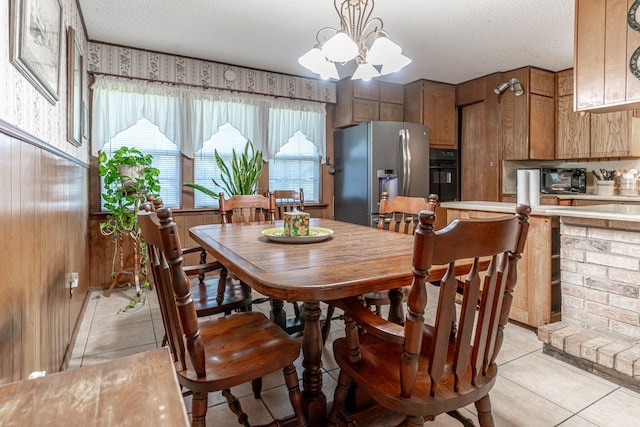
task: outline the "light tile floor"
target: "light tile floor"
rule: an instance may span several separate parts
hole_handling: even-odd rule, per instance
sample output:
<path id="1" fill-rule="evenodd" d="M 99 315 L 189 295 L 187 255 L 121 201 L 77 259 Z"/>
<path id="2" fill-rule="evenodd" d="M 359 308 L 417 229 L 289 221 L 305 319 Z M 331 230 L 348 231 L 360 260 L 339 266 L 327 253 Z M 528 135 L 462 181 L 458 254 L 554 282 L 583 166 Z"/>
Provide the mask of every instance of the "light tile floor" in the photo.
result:
<path id="1" fill-rule="evenodd" d="M 567 427 L 625 427 L 640 426 L 640 394 L 625 388 L 543 354 L 542 345 L 533 331 L 510 323 L 506 329 L 504 346 L 499 356 L 499 378 L 491 394 L 495 426 L 534 427 L 558 426 Z M 97 363 L 159 347 L 164 333 L 155 291 L 148 292 L 145 304 L 126 313 L 119 312 L 135 293 L 133 288 L 124 287 L 115 290 L 109 298 L 104 297 L 102 291 L 92 291 L 74 347 L 69 369 Z M 249 384 L 234 388 L 233 392 L 239 399 L 252 424 L 264 424 L 292 413 L 282 375 L 279 371 L 263 379 L 262 399 L 254 400 Z M 219 393 L 211 393 L 207 418 L 209 426 L 234 426 L 238 423 Z M 323 390 L 328 400 L 332 399 L 338 371 L 330 350 L 332 344 L 328 342 L 323 353 Z M 370 427 L 385 427 L 395 425 L 402 419 L 395 415 L 389 415 L 370 423 Z M 434 427 L 460 425 L 448 416 L 442 414 L 433 422 L 424 424 Z M 331 341 L 342 334 L 342 321 L 333 321 Z M 463 410 L 478 425 L 473 405 Z M 268 315 L 269 303 L 253 306 Z M 190 413 L 190 397 L 185 397 L 186 408 Z M 296 365 L 301 376 L 302 369 L 300 359 Z"/>

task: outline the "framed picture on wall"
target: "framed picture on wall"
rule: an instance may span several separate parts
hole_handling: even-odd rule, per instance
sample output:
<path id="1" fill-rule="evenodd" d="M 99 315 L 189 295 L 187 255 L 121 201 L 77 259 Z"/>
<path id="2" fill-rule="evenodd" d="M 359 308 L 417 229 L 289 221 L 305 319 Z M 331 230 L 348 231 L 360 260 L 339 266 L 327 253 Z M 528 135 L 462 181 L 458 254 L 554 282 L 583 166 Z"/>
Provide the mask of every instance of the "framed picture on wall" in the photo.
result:
<path id="1" fill-rule="evenodd" d="M 76 146 L 81 146 L 84 131 L 83 116 L 82 82 L 83 70 L 82 63 L 83 65 L 82 49 L 75 31 L 72 27 L 68 27 L 67 34 L 67 138 L 70 143 Z"/>
<path id="2" fill-rule="evenodd" d="M 82 118 L 83 124 L 83 135 L 84 139 L 88 139 L 89 135 L 89 110 L 85 102 L 83 100 L 83 114 Z"/>
<path id="3" fill-rule="evenodd" d="M 50 103 L 55 104 L 59 98 L 61 39 L 62 41 L 62 6 L 60 0 L 10 0 L 11 16 L 10 34 L 11 42 L 11 62 L 45 97 Z"/>

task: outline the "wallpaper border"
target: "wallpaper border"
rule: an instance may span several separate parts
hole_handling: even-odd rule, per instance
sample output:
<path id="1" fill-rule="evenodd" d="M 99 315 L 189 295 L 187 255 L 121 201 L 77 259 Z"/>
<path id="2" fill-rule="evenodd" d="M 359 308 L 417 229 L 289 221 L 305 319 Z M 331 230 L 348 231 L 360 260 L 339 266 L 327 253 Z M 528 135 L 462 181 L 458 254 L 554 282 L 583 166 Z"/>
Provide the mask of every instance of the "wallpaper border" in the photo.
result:
<path id="1" fill-rule="evenodd" d="M 178 84 L 183 84 L 211 88 L 239 91 L 264 95 L 277 96 L 328 103 L 336 103 L 337 86 L 335 82 L 319 80 L 264 71 L 197 59 L 96 42 L 88 42 L 88 72 L 105 74 Z M 225 73 L 231 69 L 235 74 L 235 79 L 231 81 L 225 79 Z"/>

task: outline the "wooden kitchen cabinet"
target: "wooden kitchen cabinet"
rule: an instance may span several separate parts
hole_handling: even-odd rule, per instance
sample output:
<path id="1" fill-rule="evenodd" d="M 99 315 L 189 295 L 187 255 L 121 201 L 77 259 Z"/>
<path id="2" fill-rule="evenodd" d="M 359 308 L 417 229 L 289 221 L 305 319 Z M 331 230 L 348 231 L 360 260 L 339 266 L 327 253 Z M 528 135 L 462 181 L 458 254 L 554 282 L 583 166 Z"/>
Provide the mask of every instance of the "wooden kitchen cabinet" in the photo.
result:
<path id="1" fill-rule="evenodd" d="M 573 95 L 572 85 L 573 79 L 573 69 L 568 69 L 557 74 L 557 110 L 556 159 L 622 158 L 640 156 L 640 129 L 638 125 L 640 111 L 634 110 L 628 110 L 602 113 L 592 112 L 574 112 L 572 107 Z"/>
<path id="2" fill-rule="evenodd" d="M 422 80 L 405 85 L 404 103 L 405 121 L 424 124 L 429 128 L 430 147 L 439 148 L 458 149 L 458 144 L 456 132 L 457 126 L 457 119 L 455 100 L 456 93 L 453 85 Z"/>
<path id="3" fill-rule="evenodd" d="M 364 81 L 347 78 L 337 83 L 337 102 L 335 112 L 335 127 L 345 127 L 372 120 L 399 121 L 404 121 L 404 90 L 402 85 L 374 80 Z"/>
<path id="4" fill-rule="evenodd" d="M 503 154 L 503 160 L 553 160 L 555 156 L 555 125 L 555 107 L 554 103 L 555 83 L 554 73 L 530 67 L 526 67 L 501 74 L 505 82 L 515 77 L 520 80 L 524 90 L 524 94 L 516 97 L 514 91 L 508 90 L 499 95 L 502 108 Z"/>
<path id="5" fill-rule="evenodd" d="M 640 144 L 633 142 L 631 125 L 633 118 L 633 113 L 629 111 L 617 111 L 619 112 L 601 113 L 597 113 L 591 114 L 590 141 L 590 157 L 594 158 L 611 157 L 624 157 L 640 155 Z"/>
<path id="6" fill-rule="evenodd" d="M 627 15 L 635 0 L 576 0 L 575 13 L 575 44 L 574 48 L 575 80 L 575 111 L 589 110 L 600 112 L 634 108 L 640 108 L 640 80 L 631 73 L 629 66 L 630 60 L 634 52 L 640 45 L 640 32 L 628 26 Z M 635 19 L 640 22 L 640 16 L 636 13 Z"/>
<path id="7" fill-rule="evenodd" d="M 471 200 L 500 201 L 502 192 L 501 174 L 502 154 L 500 112 L 500 106 L 497 95 L 492 91 L 503 80 L 500 72 L 490 75 L 460 84 L 456 88 L 456 105 L 460 112 L 460 164 L 460 200 Z"/>
<path id="8" fill-rule="evenodd" d="M 589 158 L 591 153 L 590 148 L 590 114 L 585 112 L 575 112 L 573 98 L 573 69 L 567 69 L 556 74 L 556 91 L 557 95 L 556 104 L 556 144 L 555 155 L 556 159 L 585 159 Z"/>
<path id="9" fill-rule="evenodd" d="M 529 229 L 525 246 L 522 256 L 517 266 L 517 283 L 513 293 L 513 299 L 509 319 L 537 328 L 542 325 L 555 322 L 561 320 L 560 261 L 560 247 L 559 218 L 551 216 L 531 215 L 529 219 Z M 508 215 L 504 213 L 448 208 L 447 207 L 447 224 L 456 219 L 469 218 L 491 218 Z"/>

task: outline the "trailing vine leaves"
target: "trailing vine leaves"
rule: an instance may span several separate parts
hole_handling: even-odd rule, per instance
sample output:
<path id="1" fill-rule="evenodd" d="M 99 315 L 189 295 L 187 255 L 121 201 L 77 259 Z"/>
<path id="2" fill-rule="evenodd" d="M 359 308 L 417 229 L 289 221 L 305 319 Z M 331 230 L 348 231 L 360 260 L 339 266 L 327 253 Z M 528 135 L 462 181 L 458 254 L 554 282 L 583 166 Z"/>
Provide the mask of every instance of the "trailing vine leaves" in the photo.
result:
<path id="1" fill-rule="evenodd" d="M 146 264 L 147 256 L 146 245 L 141 239 L 141 232 L 136 217 L 140 204 L 145 201 L 147 195 L 158 197 L 160 189 L 159 178 L 160 171 L 152 165 L 153 157 L 149 154 L 144 154 L 137 149 L 124 146 L 115 151 L 109 159 L 104 151 L 99 154 L 99 175 L 104 179 L 104 188 L 101 196 L 104 201 L 104 206 L 109 212 L 104 221 L 100 223 L 101 234 L 110 236 L 115 243 L 114 254 L 112 262 L 112 271 L 115 272 L 116 259 L 120 244 L 119 238 L 129 237 L 134 241 L 134 248 L 140 256 L 141 272 L 147 277 Z M 135 300 L 136 305 L 140 300 L 142 290 L 138 290 Z M 143 289 L 148 288 L 148 281 L 144 281 Z"/>
<path id="2" fill-rule="evenodd" d="M 153 157 L 149 154 L 144 154 L 137 149 L 124 146 L 113 153 L 112 157 L 108 159 L 105 152 L 100 153 L 99 160 L 99 174 L 104 180 L 104 189 L 102 195 L 104 206 L 109 212 L 105 221 L 100 224 L 100 229 L 103 235 L 113 235 L 115 239 L 121 234 L 128 235 L 136 240 L 140 236 L 135 215 L 140 203 L 144 201 L 146 194 L 154 196 L 159 195 L 160 187 L 158 178 L 160 171 L 152 165 Z M 143 171 L 141 175 L 135 177 L 124 175 L 122 166 L 139 166 Z"/>

